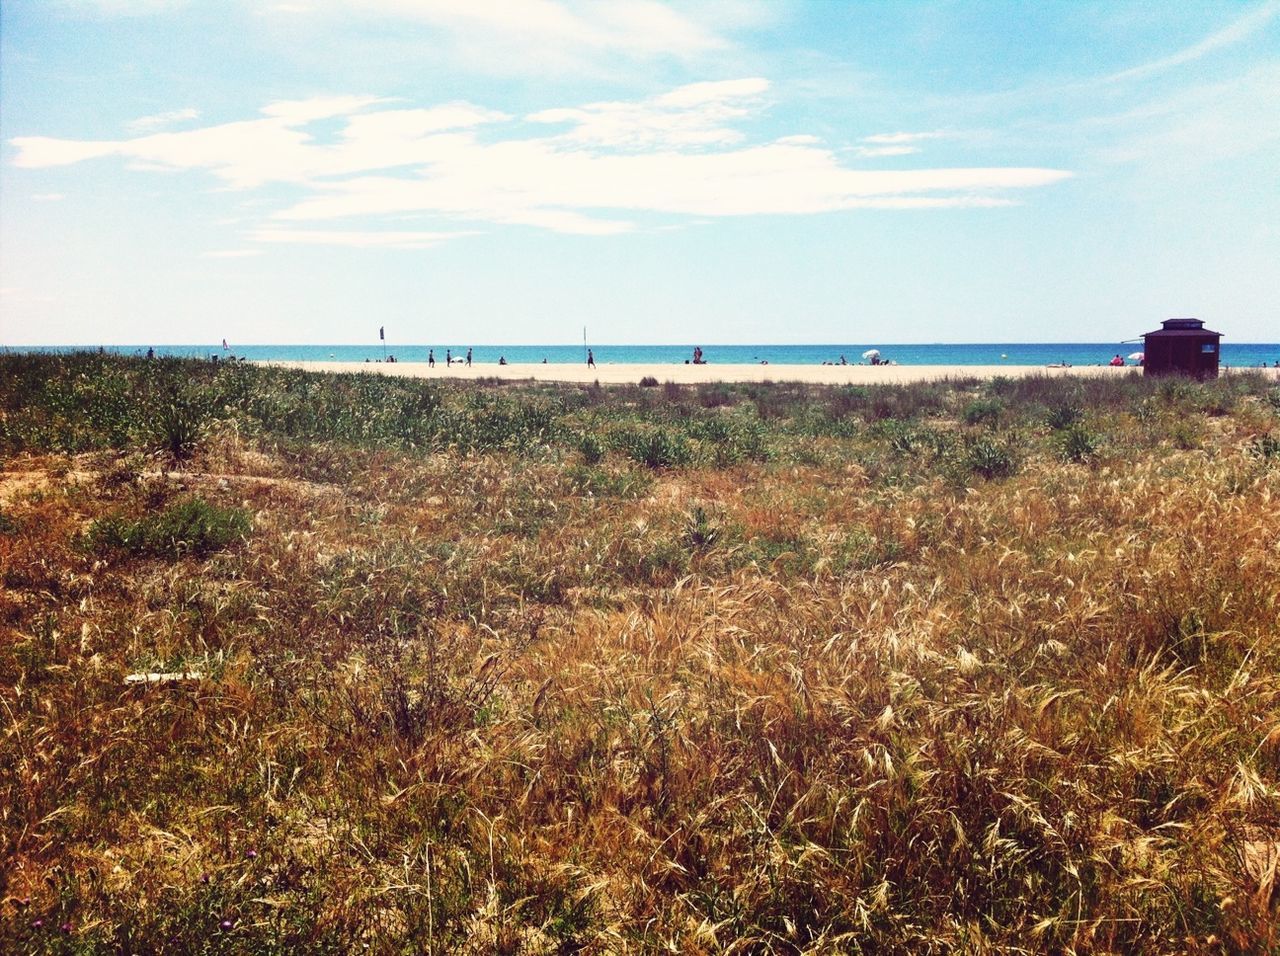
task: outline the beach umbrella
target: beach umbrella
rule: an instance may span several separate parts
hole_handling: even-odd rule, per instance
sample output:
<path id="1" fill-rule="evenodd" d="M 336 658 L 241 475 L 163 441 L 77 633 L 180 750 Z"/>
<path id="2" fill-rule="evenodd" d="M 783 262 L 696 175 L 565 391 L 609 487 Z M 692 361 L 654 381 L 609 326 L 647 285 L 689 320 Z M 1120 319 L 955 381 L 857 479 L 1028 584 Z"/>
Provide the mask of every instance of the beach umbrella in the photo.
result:
<path id="1" fill-rule="evenodd" d="M 874 348 L 866 351 L 862 353 L 862 358 L 869 359 L 873 357 L 877 357 L 881 354 L 879 350 Z"/>
<path id="2" fill-rule="evenodd" d="M 1129 360 L 1136 361 L 1142 361 L 1144 358 L 1144 352 L 1134 352 L 1136 353 L 1131 353 L 1128 357 Z"/>

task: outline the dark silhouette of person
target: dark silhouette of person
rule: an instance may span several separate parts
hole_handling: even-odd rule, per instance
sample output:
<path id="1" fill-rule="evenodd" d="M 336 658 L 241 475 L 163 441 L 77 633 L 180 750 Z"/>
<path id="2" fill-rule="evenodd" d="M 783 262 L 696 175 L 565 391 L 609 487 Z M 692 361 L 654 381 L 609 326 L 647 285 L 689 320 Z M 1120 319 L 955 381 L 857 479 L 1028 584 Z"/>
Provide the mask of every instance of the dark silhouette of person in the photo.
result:
<path id="1" fill-rule="evenodd" d="M 452 361 L 451 353 L 451 349 L 446 349 L 446 365 L 451 367 Z"/>
<path id="2" fill-rule="evenodd" d="M 588 348 L 587 360 L 587 364 L 589 368 L 595 368 L 594 356 L 592 350 Z"/>
<path id="3" fill-rule="evenodd" d="M 435 362 L 433 349 L 430 349 L 428 356 L 428 362 L 429 368 L 434 368 L 436 363 Z"/>
<path id="4" fill-rule="evenodd" d="M 504 356 L 500 356 L 498 364 L 501 366 L 507 365 L 507 362 Z"/>
<path id="5" fill-rule="evenodd" d="M 467 367 L 471 367 L 472 363 L 472 350 L 470 347 L 467 349 L 465 362 Z"/>

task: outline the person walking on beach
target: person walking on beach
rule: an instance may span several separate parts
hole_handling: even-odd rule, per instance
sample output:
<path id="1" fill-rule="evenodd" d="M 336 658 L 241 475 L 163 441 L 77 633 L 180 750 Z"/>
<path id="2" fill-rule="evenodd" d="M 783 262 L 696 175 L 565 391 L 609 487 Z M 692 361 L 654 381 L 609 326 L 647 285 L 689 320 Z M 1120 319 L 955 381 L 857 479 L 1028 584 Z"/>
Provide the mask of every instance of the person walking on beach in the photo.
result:
<path id="1" fill-rule="evenodd" d="M 587 364 L 588 368 L 595 368 L 594 356 L 592 350 L 588 348 L 587 359 Z"/>
<path id="2" fill-rule="evenodd" d="M 466 366 L 471 368 L 472 362 L 472 350 L 469 346 L 466 353 Z"/>
<path id="3" fill-rule="evenodd" d="M 434 368 L 436 363 L 435 362 L 433 349 L 429 349 L 428 362 L 429 368 Z"/>
<path id="4" fill-rule="evenodd" d="M 446 363 L 447 367 L 451 367 L 452 361 L 451 353 L 451 349 L 446 349 Z"/>

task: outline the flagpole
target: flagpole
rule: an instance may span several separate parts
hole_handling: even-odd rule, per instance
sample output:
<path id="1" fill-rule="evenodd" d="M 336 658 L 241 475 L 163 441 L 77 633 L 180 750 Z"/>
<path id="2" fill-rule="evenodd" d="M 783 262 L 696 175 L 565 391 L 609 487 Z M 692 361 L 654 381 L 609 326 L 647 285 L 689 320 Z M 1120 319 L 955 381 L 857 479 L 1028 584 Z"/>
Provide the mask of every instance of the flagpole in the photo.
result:
<path id="1" fill-rule="evenodd" d="M 588 354 L 587 335 L 587 329 L 585 324 L 583 330 L 584 354 L 584 363 L 587 359 Z"/>

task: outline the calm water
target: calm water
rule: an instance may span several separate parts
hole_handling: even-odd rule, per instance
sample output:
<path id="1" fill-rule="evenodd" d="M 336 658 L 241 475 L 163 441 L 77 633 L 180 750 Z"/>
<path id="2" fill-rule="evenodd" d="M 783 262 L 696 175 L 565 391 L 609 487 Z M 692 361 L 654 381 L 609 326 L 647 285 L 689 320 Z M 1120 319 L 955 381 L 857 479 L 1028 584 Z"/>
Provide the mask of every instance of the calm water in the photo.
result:
<path id="1" fill-rule="evenodd" d="M 880 350 L 883 359 L 903 365 L 1022 365 L 1041 366 L 1057 363 L 1076 365 L 1106 364 L 1117 352 L 1125 357 L 1142 349 L 1141 344 L 1094 343 L 1040 344 L 1033 343 L 900 345 L 876 343 L 816 345 L 703 345 L 704 357 L 710 364 L 787 364 L 810 365 L 839 361 L 842 355 L 852 364 L 863 362 L 862 354 L 873 347 Z M 381 344 L 366 345 L 232 345 L 230 354 L 252 360 L 305 361 L 378 361 L 384 356 Z M 581 345 L 545 346 L 511 346 L 473 345 L 473 362 L 493 365 L 502 356 L 512 363 L 583 363 L 585 354 Z M 691 357 L 692 345 L 601 345 L 593 346 L 596 364 L 676 364 Z M 1256 366 L 1280 361 L 1280 343 L 1221 343 L 1221 362 L 1230 366 Z M 465 345 L 390 344 L 387 351 L 402 362 L 425 362 L 429 348 L 434 348 L 436 360 L 442 364 L 449 348 L 456 359 L 466 354 Z M 159 355 L 206 358 L 213 354 L 226 355 L 219 345 L 155 345 Z M 123 354 L 142 354 L 146 347 L 107 347 L 108 351 Z M 34 348 L 9 350 L 67 352 L 77 350 L 65 347 Z"/>

